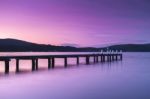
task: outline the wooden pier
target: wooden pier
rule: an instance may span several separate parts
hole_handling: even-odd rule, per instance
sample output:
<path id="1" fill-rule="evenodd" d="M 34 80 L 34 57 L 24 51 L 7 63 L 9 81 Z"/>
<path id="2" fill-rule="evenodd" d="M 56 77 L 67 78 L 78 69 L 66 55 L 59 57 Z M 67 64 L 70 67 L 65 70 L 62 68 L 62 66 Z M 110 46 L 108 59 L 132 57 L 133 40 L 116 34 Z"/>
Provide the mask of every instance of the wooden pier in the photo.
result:
<path id="1" fill-rule="evenodd" d="M 16 72 L 19 72 L 20 71 L 19 66 L 19 61 L 22 60 L 31 60 L 32 66 L 32 71 L 34 71 L 38 70 L 39 66 L 38 68 L 38 60 L 41 59 L 47 59 L 48 61 L 48 69 L 54 68 L 55 66 L 55 60 L 56 58 L 60 58 L 64 59 L 64 67 L 66 68 L 68 65 L 68 58 L 75 58 L 76 60 L 76 64 L 79 65 L 80 63 L 80 58 L 85 58 L 85 62 L 88 66 L 90 63 L 90 58 L 94 59 L 93 60 L 93 62 L 92 63 L 107 62 L 117 61 L 122 60 L 123 55 L 121 54 L 123 53 L 101 53 L 99 54 L 71 54 L 67 55 L 69 54 L 65 55 L 37 55 L 33 56 L 35 55 L 23 56 L 0 56 L 0 61 L 3 61 L 5 64 L 5 74 L 8 74 L 9 73 L 9 69 L 10 65 L 9 64 L 12 59 L 15 59 L 16 61 Z"/>

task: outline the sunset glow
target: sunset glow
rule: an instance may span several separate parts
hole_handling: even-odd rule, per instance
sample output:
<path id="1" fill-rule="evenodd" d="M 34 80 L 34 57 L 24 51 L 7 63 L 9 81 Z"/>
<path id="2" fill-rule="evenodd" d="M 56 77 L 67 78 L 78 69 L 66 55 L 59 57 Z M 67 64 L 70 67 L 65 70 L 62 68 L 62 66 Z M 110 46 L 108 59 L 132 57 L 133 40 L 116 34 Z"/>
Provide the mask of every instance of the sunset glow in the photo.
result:
<path id="1" fill-rule="evenodd" d="M 98 46 L 110 44 L 131 43 L 146 43 L 150 42 L 150 34 L 149 25 L 150 21 L 149 17 L 150 17 L 149 11 L 150 7 L 149 6 L 150 2 L 147 0 L 115 0 L 116 2 L 109 0 L 0 0 L 0 38 L 14 38 L 28 41 L 38 43 L 53 44 L 57 45 L 66 44 L 76 44 L 80 46 Z"/>

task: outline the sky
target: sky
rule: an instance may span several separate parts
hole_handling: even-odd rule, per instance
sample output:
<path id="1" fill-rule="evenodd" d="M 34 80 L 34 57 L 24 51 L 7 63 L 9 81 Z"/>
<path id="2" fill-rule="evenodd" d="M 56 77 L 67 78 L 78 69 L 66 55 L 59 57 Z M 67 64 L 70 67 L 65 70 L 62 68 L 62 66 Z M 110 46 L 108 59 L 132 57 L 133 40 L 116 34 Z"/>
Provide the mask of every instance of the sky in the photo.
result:
<path id="1" fill-rule="evenodd" d="M 107 45 L 115 44 L 136 43 L 150 43 L 150 4 L 150 0 L 0 0 L 0 38 L 13 38 L 41 44 L 65 45 L 84 46 L 92 46 L 97 47 Z"/>

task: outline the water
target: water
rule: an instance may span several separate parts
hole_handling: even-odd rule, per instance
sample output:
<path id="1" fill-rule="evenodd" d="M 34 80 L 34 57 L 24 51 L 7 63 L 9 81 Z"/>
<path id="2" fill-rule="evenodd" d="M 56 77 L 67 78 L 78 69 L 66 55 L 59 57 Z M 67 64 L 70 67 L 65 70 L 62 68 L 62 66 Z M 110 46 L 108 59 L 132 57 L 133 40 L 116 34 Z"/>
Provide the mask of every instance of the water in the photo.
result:
<path id="1" fill-rule="evenodd" d="M 57 68 L 53 70 L 41 70 L 37 72 L 30 72 L 16 75 L 12 72 L 14 72 L 14 68 L 15 62 L 16 61 L 12 60 L 11 65 L 11 75 L 7 76 L 0 76 L 0 98 L 3 99 L 150 99 L 150 93 L 149 95 L 150 89 L 150 53 L 126 53 L 125 52 L 123 61 L 113 62 L 114 63 L 95 64 L 88 65 L 81 64 L 78 68 L 75 64 L 75 60 L 71 59 L 69 61 L 70 67 L 66 69 L 62 68 Z M 21 69 L 24 70 L 24 69 L 29 70 L 31 69 L 30 62 L 31 61 L 21 61 Z M 47 61 L 45 60 L 40 60 L 40 68 L 47 68 Z M 63 67 L 63 65 L 62 60 L 57 60 L 57 67 Z M 8 53 L 1 53 L 1 55 L 8 55 Z M 3 67 L 3 63 L 1 63 L 1 68 Z M 32 54 L 40 54 L 38 53 L 29 53 Z M 84 59 L 82 59 L 82 63 L 84 63 Z M 17 54 L 15 53 L 13 54 L 15 55 Z M 27 53 L 21 53 L 25 54 Z M 1 71 L 2 73 L 2 68 Z"/>

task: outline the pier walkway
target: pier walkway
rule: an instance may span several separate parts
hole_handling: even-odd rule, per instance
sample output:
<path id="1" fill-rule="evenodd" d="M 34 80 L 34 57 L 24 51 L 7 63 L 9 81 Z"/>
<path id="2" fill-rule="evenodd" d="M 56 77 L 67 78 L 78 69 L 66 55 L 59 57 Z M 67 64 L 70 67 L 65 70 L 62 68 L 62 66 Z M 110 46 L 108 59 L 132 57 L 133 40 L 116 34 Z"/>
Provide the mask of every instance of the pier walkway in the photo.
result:
<path id="1" fill-rule="evenodd" d="M 4 62 L 5 64 L 5 74 L 8 74 L 9 73 L 9 69 L 10 65 L 9 65 L 11 60 L 14 59 L 16 60 L 16 72 L 19 72 L 20 71 L 19 66 L 19 61 L 22 60 L 31 60 L 32 66 L 32 71 L 34 71 L 38 70 L 38 60 L 41 59 L 47 59 L 48 61 L 48 69 L 55 68 L 55 62 L 56 64 L 55 60 L 56 58 L 60 58 L 64 59 L 64 67 L 66 68 L 68 66 L 68 62 L 67 59 L 70 58 L 75 58 L 76 60 L 76 64 L 79 65 L 80 63 L 80 58 L 85 58 L 85 62 L 88 66 L 90 63 L 90 58 L 94 59 L 93 60 L 93 63 L 105 62 L 109 62 L 122 60 L 123 55 L 121 54 L 123 53 L 101 53 L 99 54 L 74 54 L 58 55 L 37 55 L 33 56 L 35 55 L 23 56 L 0 56 L 0 61 Z"/>

